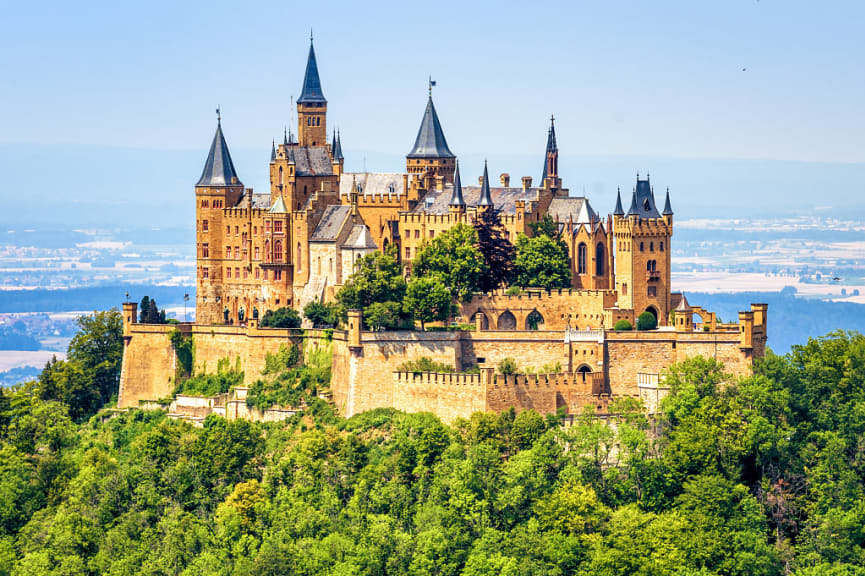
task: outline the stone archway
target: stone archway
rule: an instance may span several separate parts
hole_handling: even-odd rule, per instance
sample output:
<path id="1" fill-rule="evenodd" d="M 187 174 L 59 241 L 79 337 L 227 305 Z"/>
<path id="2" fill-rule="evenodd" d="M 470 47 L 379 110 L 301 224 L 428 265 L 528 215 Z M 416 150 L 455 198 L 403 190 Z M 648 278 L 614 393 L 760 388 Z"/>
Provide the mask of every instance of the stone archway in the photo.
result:
<path id="1" fill-rule="evenodd" d="M 489 330 L 489 319 L 487 315 L 481 311 L 477 311 L 472 318 L 472 322 L 482 331 Z"/>
<path id="2" fill-rule="evenodd" d="M 498 317 L 497 324 L 497 330 L 517 330 L 517 324 L 516 319 L 513 313 L 507 310 Z"/>
<path id="3" fill-rule="evenodd" d="M 587 378 L 587 374 L 591 374 L 592 370 L 590 366 L 586 364 L 582 364 L 577 370 L 576 372 L 581 375 L 582 381 L 585 382 Z"/>
<path id="4" fill-rule="evenodd" d="M 542 315 L 535 309 L 526 317 L 525 326 L 525 330 L 544 330 L 544 319 Z"/>
<path id="5" fill-rule="evenodd" d="M 657 309 L 653 306 L 650 306 L 646 308 L 645 312 L 649 312 L 651 314 L 655 317 L 656 321 L 658 320 L 658 313 Z"/>

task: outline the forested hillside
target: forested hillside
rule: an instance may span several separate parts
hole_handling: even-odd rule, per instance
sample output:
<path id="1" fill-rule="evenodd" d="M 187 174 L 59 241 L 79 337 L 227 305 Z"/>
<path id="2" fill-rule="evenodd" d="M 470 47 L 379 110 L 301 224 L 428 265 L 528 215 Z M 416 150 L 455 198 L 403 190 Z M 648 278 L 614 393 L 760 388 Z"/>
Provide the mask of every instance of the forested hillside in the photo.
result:
<path id="1" fill-rule="evenodd" d="M 633 574 L 849 576 L 865 574 L 865 338 L 857 334 L 836 333 L 794 349 L 787 357 L 770 356 L 753 377 L 731 383 L 718 364 L 698 358 L 673 368 L 668 378 L 673 390 L 657 422 L 649 422 L 633 401 L 619 401 L 620 421 L 612 428 L 587 414 L 575 427 L 565 428 L 532 412 L 477 415 L 448 427 L 431 415 L 375 411 L 345 420 L 335 416 L 328 404 L 313 401 L 306 414 L 283 423 L 261 425 L 210 417 L 202 430 L 167 418 L 162 412 L 94 413 L 106 391 L 93 396 L 64 392 L 64 371 L 97 379 L 103 387 L 112 365 L 86 362 L 94 340 L 82 336 L 68 366 L 54 366 L 54 379 L 2 392 L 0 401 L 0 575 L 130 575 L 134 574 L 237 575 L 422 575 L 575 574 L 616 576 Z M 84 333 L 114 321 L 97 317 Z"/>

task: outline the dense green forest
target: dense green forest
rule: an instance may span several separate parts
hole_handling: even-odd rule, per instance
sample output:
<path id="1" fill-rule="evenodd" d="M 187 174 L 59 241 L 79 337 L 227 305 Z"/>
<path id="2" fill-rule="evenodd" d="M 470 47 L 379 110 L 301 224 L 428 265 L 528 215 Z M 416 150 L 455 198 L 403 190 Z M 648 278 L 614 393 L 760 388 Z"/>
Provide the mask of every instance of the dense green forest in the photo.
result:
<path id="1" fill-rule="evenodd" d="M 65 363 L 53 363 L 39 381 L 1 392 L 0 404 L 0 575 L 155 575 L 404 574 L 469 575 L 568 574 L 601 575 L 865 575 L 865 337 L 855 333 L 834 333 L 762 362 L 754 376 L 733 381 L 716 362 L 696 358 L 672 368 L 667 377 L 673 391 L 656 419 L 647 419 L 633 399 L 617 402 L 617 426 L 610 426 L 588 413 L 571 428 L 532 412 L 477 415 L 448 427 L 431 415 L 378 410 L 342 420 L 325 401 L 310 398 L 308 412 L 281 423 L 260 424 L 209 417 L 202 429 L 168 419 L 164 413 L 106 410 L 116 379 L 119 345 L 116 312 L 86 317 Z"/>

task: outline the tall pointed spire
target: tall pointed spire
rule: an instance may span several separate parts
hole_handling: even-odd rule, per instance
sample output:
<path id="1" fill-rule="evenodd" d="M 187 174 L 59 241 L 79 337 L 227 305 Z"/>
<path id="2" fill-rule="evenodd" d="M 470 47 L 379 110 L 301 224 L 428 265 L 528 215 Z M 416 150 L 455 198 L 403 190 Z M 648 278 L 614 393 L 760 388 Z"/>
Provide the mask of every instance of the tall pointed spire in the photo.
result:
<path id="1" fill-rule="evenodd" d="M 622 205 L 620 189 L 619 187 L 617 190 L 617 197 L 615 209 L 613 214 L 619 216 L 624 215 L 624 211 Z"/>
<path id="2" fill-rule="evenodd" d="M 543 173 L 541 179 L 542 187 L 547 178 L 558 179 L 558 173 L 557 169 L 558 159 L 558 152 L 554 121 L 554 116 L 551 115 L 545 154 Z M 557 186 L 554 182 L 553 186 Z"/>
<path id="3" fill-rule="evenodd" d="M 662 214 L 666 216 L 667 215 L 673 215 L 673 212 L 671 206 L 669 190 L 669 186 L 666 191 L 665 205 Z"/>
<path id="4" fill-rule="evenodd" d="M 634 215 L 639 215 L 639 211 L 637 205 L 637 200 L 636 187 L 632 194 L 632 201 L 628 213 L 629 216 Z"/>
<path id="5" fill-rule="evenodd" d="M 335 152 L 336 150 L 336 142 L 337 144 L 336 135 L 336 130 L 334 129 L 332 134 L 331 153 L 333 156 L 335 160 L 336 158 Z"/>
<path id="6" fill-rule="evenodd" d="M 284 127 L 284 138 L 283 145 L 288 146 L 289 142 L 287 127 Z"/>
<path id="7" fill-rule="evenodd" d="M 197 184 L 198 187 L 209 186 L 238 186 L 242 185 L 238 177 L 229 152 L 221 127 L 221 116 L 217 108 L 218 124 L 202 174 Z"/>
<path id="8" fill-rule="evenodd" d="M 455 156 L 450 150 L 448 146 L 430 93 L 421 124 L 416 139 L 415 143 L 407 158 L 455 158 Z"/>
<path id="9" fill-rule="evenodd" d="M 547 153 L 558 152 L 557 143 L 555 129 L 554 120 L 554 116 L 551 116 L 551 123 L 550 128 L 548 133 L 547 150 L 546 148 Z"/>
<path id="10" fill-rule="evenodd" d="M 316 58 L 313 45 L 312 34 L 310 35 L 310 47 L 301 95 L 297 100 L 297 104 L 326 104 L 327 100 L 324 98 L 318 71 Z"/>
<path id="11" fill-rule="evenodd" d="M 488 172 L 487 161 L 485 160 L 484 168 L 483 179 L 481 190 L 481 195 L 480 200 L 478 204 L 480 206 L 493 206 L 493 203 L 491 199 L 489 179 Z"/>
<path id="12" fill-rule="evenodd" d="M 272 142 L 272 149 L 271 158 L 271 162 L 273 162 L 276 160 L 276 156 L 275 139 Z"/>
<path id="13" fill-rule="evenodd" d="M 458 159 L 455 164 L 455 169 L 452 198 L 451 197 L 450 206 L 455 207 L 465 207 L 465 202 L 463 196 L 458 161 Z"/>
<path id="14" fill-rule="evenodd" d="M 343 152 L 341 145 L 341 135 L 339 131 L 337 131 L 335 137 L 335 147 L 333 151 L 333 156 L 335 160 L 344 160 Z"/>

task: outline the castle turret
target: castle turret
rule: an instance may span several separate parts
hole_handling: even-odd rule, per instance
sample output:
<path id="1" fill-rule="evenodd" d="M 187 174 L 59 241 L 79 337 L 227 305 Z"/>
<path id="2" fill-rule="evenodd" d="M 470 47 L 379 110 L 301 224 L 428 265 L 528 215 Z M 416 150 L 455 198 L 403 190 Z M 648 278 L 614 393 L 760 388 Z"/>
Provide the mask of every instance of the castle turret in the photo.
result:
<path id="1" fill-rule="evenodd" d="M 331 149 L 333 168 L 333 172 L 338 175 L 342 175 L 343 172 L 344 160 L 341 143 L 341 137 L 338 131 L 335 130 Z"/>
<path id="2" fill-rule="evenodd" d="M 310 36 L 310 46 L 301 94 L 297 101 L 298 128 L 299 146 L 326 146 L 326 123 L 327 101 L 324 96 L 318 71 L 312 36 Z"/>
<path id="3" fill-rule="evenodd" d="M 224 252 L 223 238 L 219 231 L 223 230 L 225 210 L 237 206 L 243 194 L 244 189 L 235 169 L 221 126 L 221 116 L 217 110 L 218 121 L 216 131 L 201 176 L 195 187 L 196 215 L 197 266 L 196 271 L 196 308 L 198 321 L 202 323 L 216 323 L 221 321 L 221 301 L 223 294 L 223 269 L 221 256 Z"/>
<path id="4" fill-rule="evenodd" d="M 656 316 L 659 325 L 667 325 L 670 306 L 670 239 L 672 235 L 672 215 L 663 215 L 658 211 L 648 175 L 644 181 L 638 175 L 628 212 L 623 214 L 619 195 L 613 221 L 616 244 L 616 286 L 618 293 L 618 306 L 623 309 L 633 309 L 636 315 L 647 311 Z"/>
<path id="5" fill-rule="evenodd" d="M 459 170 L 458 159 L 455 164 L 453 191 L 449 206 L 449 211 L 460 213 L 465 212 L 466 204 L 463 195 Z"/>
<path id="6" fill-rule="evenodd" d="M 407 173 L 422 176 L 428 173 L 432 176 L 443 176 L 446 182 L 453 183 L 455 161 L 456 157 L 449 149 L 431 96 L 431 84 L 427 104 L 414 146 L 406 157 Z"/>
<path id="7" fill-rule="evenodd" d="M 486 207 L 490 208 L 493 207 L 493 202 L 491 198 L 487 162 L 485 159 L 484 168 L 484 172 L 482 178 L 480 199 L 478 203 L 478 207 Z"/>

